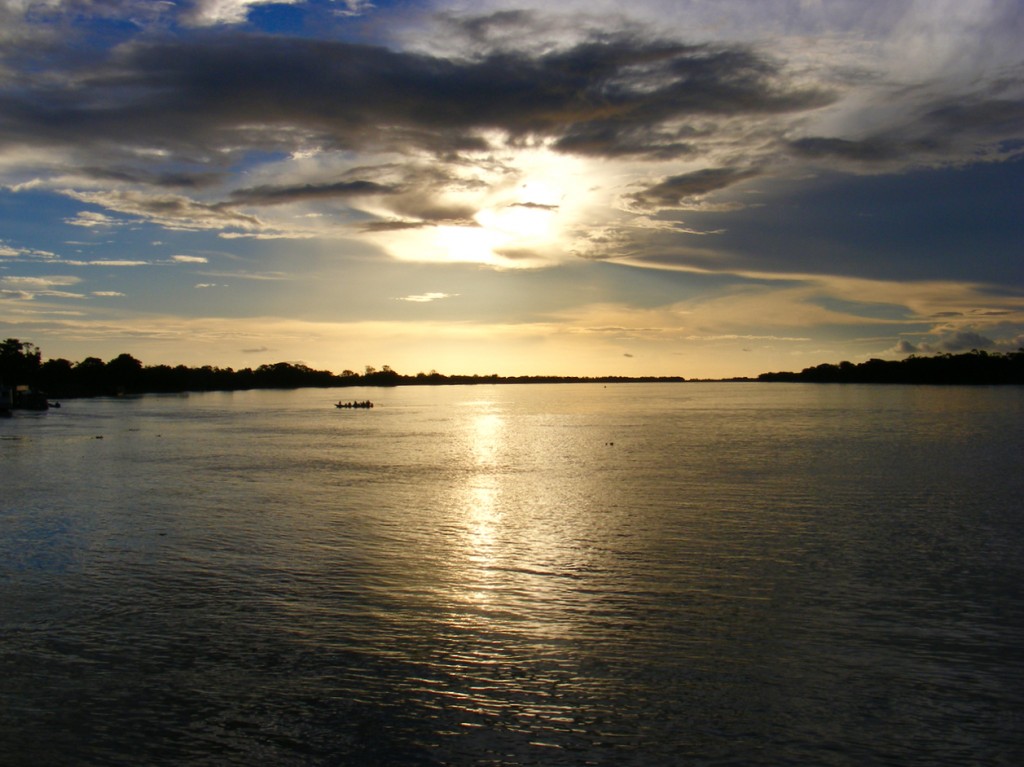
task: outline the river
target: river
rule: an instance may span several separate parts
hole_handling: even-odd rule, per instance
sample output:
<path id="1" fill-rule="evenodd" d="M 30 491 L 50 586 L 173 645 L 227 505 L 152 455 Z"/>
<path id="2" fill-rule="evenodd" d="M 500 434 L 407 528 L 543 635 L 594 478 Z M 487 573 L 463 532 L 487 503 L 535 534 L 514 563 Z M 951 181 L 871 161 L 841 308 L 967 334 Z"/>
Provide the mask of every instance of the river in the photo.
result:
<path id="1" fill-rule="evenodd" d="M 0 764 L 26 765 L 1019 765 L 1024 757 L 1024 393 L 1022 387 L 934 387 L 727 383 L 497 385 L 243 392 L 66 401 L 58 411 L 17 414 L 0 425 Z M 334 409 L 338 399 L 373 399 L 372 410 Z"/>

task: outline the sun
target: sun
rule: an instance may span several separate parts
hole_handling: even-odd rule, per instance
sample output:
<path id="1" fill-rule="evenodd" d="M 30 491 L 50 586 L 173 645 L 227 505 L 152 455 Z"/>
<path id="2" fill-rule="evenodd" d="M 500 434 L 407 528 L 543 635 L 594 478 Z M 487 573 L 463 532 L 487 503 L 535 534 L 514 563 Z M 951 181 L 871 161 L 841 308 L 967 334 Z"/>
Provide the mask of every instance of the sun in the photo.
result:
<path id="1" fill-rule="evenodd" d="M 594 217 L 597 198 L 595 191 L 606 185 L 601 171 L 578 158 L 568 157 L 543 147 L 515 150 L 498 161 L 480 160 L 464 170 L 465 177 L 434 194 L 437 208 L 468 209 L 473 213 L 461 221 L 431 223 L 425 220 L 409 227 L 378 233 L 377 238 L 397 260 L 438 263 L 473 263 L 502 268 L 534 268 L 553 265 L 569 259 L 574 251 L 573 234 Z"/>
<path id="2" fill-rule="evenodd" d="M 531 268 L 549 264 L 567 250 L 565 246 L 565 219 L 558 201 L 566 193 L 545 181 L 531 181 L 510 189 L 496 189 L 479 201 L 471 224 L 446 224 L 398 234 L 390 238 L 392 251 L 399 259 L 455 263 L 474 263 L 503 268 Z"/>
<path id="3" fill-rule="evenodd" d="M 541 239 L 546 240 L 552 236 L 556 217 L 554 210 L 531 203 L 513 203 L 503 207 L 486 209 L 479 212 L 475 218 L 482 228 L 511 239 L 537 240 Z"/>
<path id="4" fill-rule="evenodd" d="M 476 263 L 494 266 L 501 266 L 499 254 L 502 248 L 511 238 L 496 230 L 486 227 L 454 226 L 439 226 L 432 231 L 430 239 L 431 246 L 426 252 L 435 254 L 437 261 L 456 263 Z"/>

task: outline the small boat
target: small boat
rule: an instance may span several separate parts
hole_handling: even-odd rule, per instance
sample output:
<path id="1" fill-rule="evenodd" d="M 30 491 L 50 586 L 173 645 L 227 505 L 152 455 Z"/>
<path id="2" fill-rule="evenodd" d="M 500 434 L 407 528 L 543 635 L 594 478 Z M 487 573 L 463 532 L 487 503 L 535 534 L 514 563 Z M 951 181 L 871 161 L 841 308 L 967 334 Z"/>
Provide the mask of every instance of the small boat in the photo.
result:
<path id="1" fill-rule="evenodd" d="M 341 409 L 369 409 L 374 407 L 373 403 L 368 400 L 364 401 L 340 402 L 335 403 L 335 407 Z"/>

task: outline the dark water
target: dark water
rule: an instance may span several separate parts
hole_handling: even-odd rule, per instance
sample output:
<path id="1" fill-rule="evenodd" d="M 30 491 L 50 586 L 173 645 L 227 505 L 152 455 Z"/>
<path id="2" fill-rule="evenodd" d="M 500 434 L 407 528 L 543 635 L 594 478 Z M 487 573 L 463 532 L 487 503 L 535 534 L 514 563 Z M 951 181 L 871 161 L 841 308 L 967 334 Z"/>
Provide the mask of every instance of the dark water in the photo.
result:
<path id="1" fill-rule="evenodd" d="M 403 388 L 395 390 L 262 392 L 66 402 L 63 409 L 0 421 L 0 765 L 587 765 L 1020 765 L 1024 760 L 1024 389 L 687 384 Z M 375 399 L 374 410 L 335 410 L 337 397 Z"/>

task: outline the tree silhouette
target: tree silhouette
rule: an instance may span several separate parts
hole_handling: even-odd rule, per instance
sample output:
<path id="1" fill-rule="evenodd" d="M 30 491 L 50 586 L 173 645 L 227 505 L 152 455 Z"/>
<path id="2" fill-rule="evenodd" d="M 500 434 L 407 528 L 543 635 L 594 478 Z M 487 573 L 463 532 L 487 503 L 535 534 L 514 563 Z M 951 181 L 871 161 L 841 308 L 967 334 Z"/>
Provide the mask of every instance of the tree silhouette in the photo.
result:
<path id="1" fill-rule="evenodd" d="M 10 386 L 27 385 L 33 385 L 41 363 L 41 352 L 33 343 L 23 342 L 13 338 L 8 338 L 0 344 L 0 380 Z"/>
<path id="2" fill-rule="evenodd" d="M 105 385 L 105 364 L 100 358 L 89 356 L 78 363 L 73 367 L 74 383 L 79 391 L 89 394 L 107 393 Z"/>
<path id="3" fill-rule="evenodd" d="M 141 372 L 143 367 L 141 362 L 127 353 L 123 353 L 106 364 L 104 374 L 106 387 L 113 392 L 122 394 L 137 390 Z"/>

